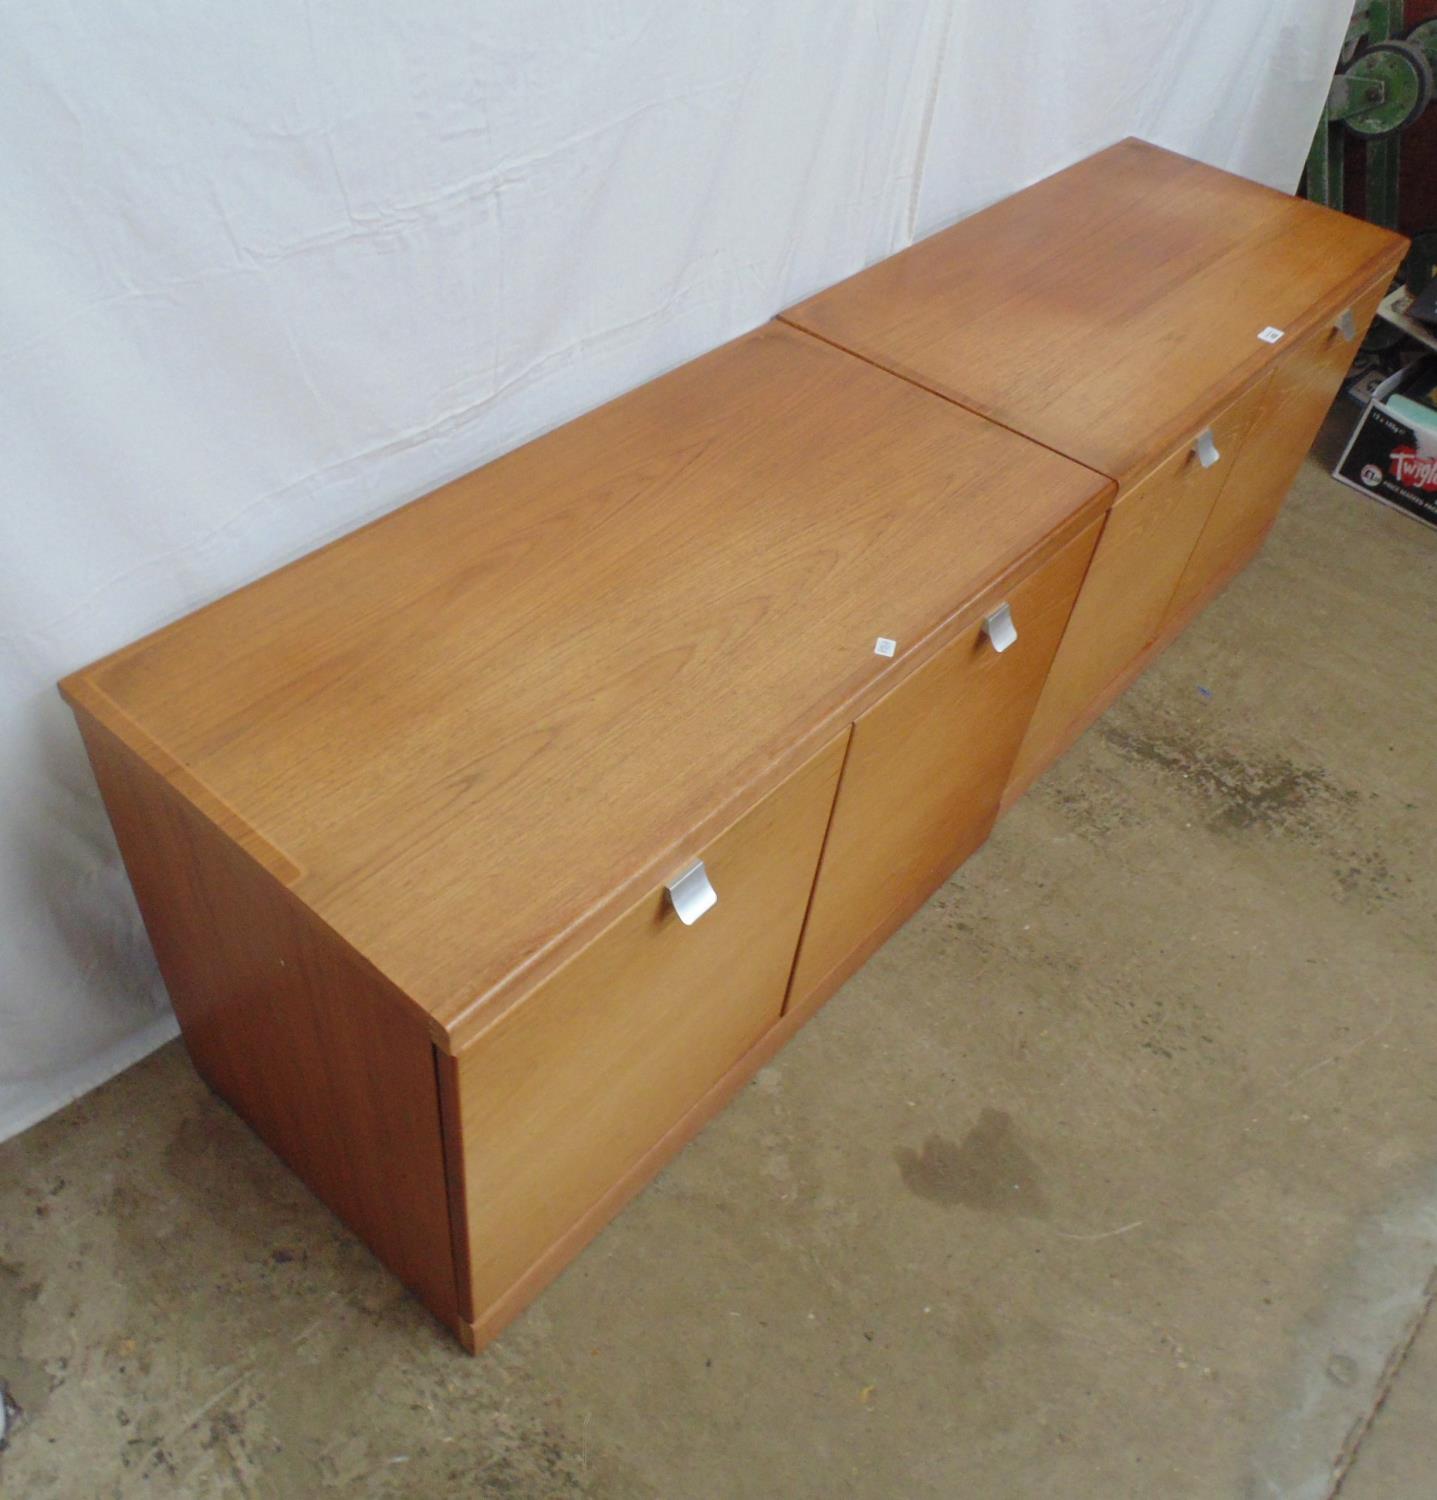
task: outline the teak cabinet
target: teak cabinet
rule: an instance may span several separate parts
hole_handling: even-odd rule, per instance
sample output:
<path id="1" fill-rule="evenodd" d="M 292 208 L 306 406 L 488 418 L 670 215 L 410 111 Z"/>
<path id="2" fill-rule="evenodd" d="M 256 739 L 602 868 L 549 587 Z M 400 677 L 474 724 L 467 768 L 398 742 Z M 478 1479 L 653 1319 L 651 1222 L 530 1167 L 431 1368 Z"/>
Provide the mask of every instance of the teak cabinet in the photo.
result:
<path id="1" fill-rule="evenodd" d="M 1399 238 L 1136 142 L 1125 142 L 817 296 L 776 320 L 64 680 L 191 1055 L 203 1076 L 472 1350 L 494 1334 L 986 836 L 997 815 L 1258 547 L 1402 250 Z"/>
<path id="2" fill-rule="evenodd" d="M 1126 140 L 815 296 L 781 315 L 784 320 L 1114 479 L 1119 491 L 1003 798 L 1007 806 L 1105 709 L 1140 670 L 1253 555 L 1265 536 L 1405 249 L 1401 237 L 1135 140 Z"/>

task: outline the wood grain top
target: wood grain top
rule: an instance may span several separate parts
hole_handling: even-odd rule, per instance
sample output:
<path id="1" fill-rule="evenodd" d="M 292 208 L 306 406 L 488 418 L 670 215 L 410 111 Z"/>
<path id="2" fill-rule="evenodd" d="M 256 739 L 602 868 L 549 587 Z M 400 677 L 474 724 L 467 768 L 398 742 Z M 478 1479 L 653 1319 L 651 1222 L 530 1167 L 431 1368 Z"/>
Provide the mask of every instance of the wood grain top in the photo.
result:
<path id="1" fill-rule="evenodd" d="M 1364 285 L 1395 268 L 1407 244 L 1401 236 L 1130 138 L 1035 185 L 801 303 L 781 316 L 789 322 L 1051 447 L 1127 485 L 1199 429 L 1208 413 L 1241 391 L 1318 319 L 1333 316 Z M 1277 345 L 1258 338 L 1268 326 L 1284 330 Z"/>
<path id="2" fill-rule="evenodd" d="M 125 740 L 421 1008 L 439 1045 L 456 1051 L 644 890 L 664 879 L 832 731 L 940 644 L 980 593 L 1035 549 L 1052 550 L 1107 502 L 1113 489 L 1104 478 L 818 341 L 775 323 L 670 373 L 66 679 L 62 691 Z M 897 639 L 894 661 L 874 655 L 877 636 Z"/>

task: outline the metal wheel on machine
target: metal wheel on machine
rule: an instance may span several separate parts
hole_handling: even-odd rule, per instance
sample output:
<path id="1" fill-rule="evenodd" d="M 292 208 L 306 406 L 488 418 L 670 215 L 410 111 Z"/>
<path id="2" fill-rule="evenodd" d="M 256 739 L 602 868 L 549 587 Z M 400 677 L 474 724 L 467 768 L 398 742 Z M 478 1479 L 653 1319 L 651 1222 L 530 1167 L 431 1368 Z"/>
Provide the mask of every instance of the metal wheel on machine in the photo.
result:
<path id="1" fill-rule="evenodd" d="M 1417 24 L 1408 31 L 1403 39 L 1408 45 L 1415 46 L 1423 52 L 1433 73 L 1437 76 L 1437 17 Z"/>
<path id="2" fill-rule="evenodd" d="M 1381 139 L 1403 130 L 1419 117 L 1432 99 L 1434 91 L 1433 69 L 1423 46 L 1404 40 L 1379 42 L 1365 48 L 1341 74 L 1342 78 L 1375 82 L 1382 86 L 1383 99 L 1342 120 L 1348 130 L 1367 140 Z"/>

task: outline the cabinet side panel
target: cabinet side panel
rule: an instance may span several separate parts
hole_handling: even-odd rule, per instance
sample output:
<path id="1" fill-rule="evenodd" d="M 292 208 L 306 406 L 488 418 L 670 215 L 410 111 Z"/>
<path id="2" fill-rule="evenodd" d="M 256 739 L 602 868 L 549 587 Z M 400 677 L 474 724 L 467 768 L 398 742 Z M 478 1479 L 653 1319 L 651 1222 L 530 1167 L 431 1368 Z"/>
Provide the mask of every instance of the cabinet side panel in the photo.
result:
<path id="1" fill-rule="evenodd" d="M 400 1000 L 258 863 L 213 826 L 105 728 L 81 710 L 77 719 L 190 1055 L 203 1078 L 447 1325 L 457 1324 L 456 1292 L 433 1048 L 421 1023 L 404 1012 Z"/>

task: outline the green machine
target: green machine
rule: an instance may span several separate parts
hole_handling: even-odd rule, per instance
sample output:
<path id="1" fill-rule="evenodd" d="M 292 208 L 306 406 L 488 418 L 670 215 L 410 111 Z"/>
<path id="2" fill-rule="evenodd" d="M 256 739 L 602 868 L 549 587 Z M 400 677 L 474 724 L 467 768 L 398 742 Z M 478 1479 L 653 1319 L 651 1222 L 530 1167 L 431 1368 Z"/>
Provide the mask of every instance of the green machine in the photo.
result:
<path id="1" fill-rule="evenodd" d="M 1305 193 L 1309 199 L 1341 210 L 1344 206 L 1343 153 L 1346 132 L 1366 140 L 1366 219 L 1396 229 L 1398 215 L 1399 135 L 1420 117 L 1434 96 L 1434 72 L 1437 68 L 1437 20 L 1424 21 L 1404 34 L 1404 0 L 1356 0 L 1340 59 L 1308 158 Z"/>

